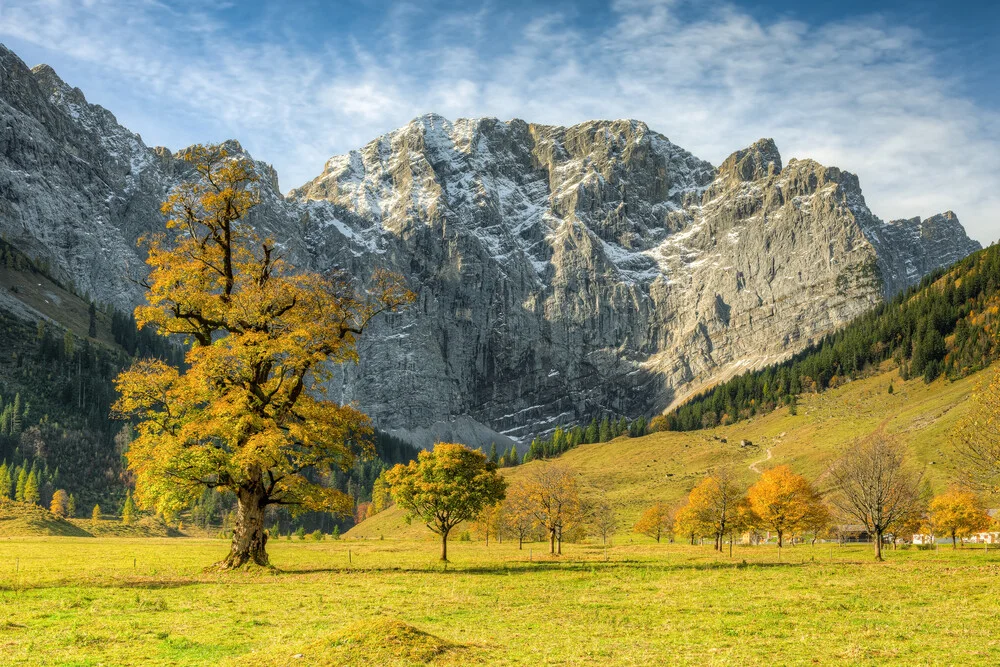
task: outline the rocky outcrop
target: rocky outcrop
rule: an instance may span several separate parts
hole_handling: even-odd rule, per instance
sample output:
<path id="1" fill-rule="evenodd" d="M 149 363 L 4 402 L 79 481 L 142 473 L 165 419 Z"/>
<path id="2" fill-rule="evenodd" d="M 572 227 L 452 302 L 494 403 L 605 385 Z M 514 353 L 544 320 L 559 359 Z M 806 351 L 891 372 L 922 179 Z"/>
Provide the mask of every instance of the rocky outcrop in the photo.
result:
<path id="1" fill-rule="evenodd" d="M 338 369 L 329 389 L 339 400 L 354 401 L 381 426 L 425 445 L 442 438 L 503 445 L 549 428 L 604 412 L 632 415 L 655 412 L 728 375 L 786 357 L 938 268 L 976 249 L 953 214 L 885 224 L 868 210 L 855 175 L 805 159 L 784 164 L 773 141 L 765 139 L 729 157 L 717 170 L 636 120 L 594 121 L 567 128 L 492 119 L 449 120 L 429 114 L 346 155 L 330 158 L 319 177 L 281 197 L 273 169 L 261 163 L 263 203 L 254 214 L 253 224 L 280 240 L 295 263 L 320 270 L 339 265 L 363 276 L 379 265 L 402 272 L 419 296 L 409 311 L 380 321 L 362 338 L 359 365 Z M 143 265 L 134 240 L 162 225 L 156 204 L 189 173 L 182 154 L 151 148 L 43 66 L 30 71 L 12 53 L 0 49 L 0 228 L 10 241 L 56 268 L 58 274 L 98 300 L 126 308 L 142 296 L 123 279 L 141 275 Z"/>

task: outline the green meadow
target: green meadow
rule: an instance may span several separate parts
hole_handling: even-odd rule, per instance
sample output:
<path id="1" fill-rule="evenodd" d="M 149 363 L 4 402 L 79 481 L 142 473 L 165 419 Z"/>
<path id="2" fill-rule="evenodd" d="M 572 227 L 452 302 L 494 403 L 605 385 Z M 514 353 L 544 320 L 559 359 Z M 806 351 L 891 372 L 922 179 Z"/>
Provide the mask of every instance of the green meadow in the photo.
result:
<path id="1" fill-rule="evenodd" d="M 560 559 L 548 557 L 543 543 L 517 545 L 454 541 L 447 570 L 437 560 L 437 542 L 384 540 L 272 541 L 269 546 L 274 573 L 215 573 L 205 568 L 225 555 L 228 543 L 215 539 L 37 537 L 0 539 L 0 663 L 6 665 L 196 665 L 356 665 L 379 664 L 618 665 L 847 664 L 1000 664 L 999 552 L 982 548 L 887 551 L 887 563 L 872 563 L 870 546 L 822 543 L 778 549 L 774 546 L 738 546 L 717 555 L 709 545 L 659 544 L 634 536 L 622 536 L 608 549 L 596 544 L 569 544 Z"/>

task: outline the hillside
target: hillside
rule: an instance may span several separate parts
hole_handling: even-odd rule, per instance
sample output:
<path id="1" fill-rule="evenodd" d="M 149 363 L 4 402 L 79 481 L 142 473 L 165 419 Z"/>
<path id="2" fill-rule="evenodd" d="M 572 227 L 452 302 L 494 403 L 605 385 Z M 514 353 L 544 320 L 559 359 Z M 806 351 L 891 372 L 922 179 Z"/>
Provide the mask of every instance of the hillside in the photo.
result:
<path id="1" fill-rule="evenodd" d="M 795 416 L 785 407 L 737 424 L 692 432 L 660 432 L 637 438 L 619 438 L 610 442 L 581 445 L 554 460 L 576 471 L 585 489 L 604 489 L 618 509 L 625 533 L 645 507 L 658 500 L 677 504 L 708 471 L 723 465 L 733 465 L 751 482 L 756 476 L 756 471 L 784 463 L 823 486 L 825 470 L 855 438 L 869 433 L 881 425 L 905 443 L 915 463 L 923 467 L 934 491 L 943 491 L 953 477 L 951 429 L 967 408 L 967 399 L 975 384 L 992 372 L 992 368 L 955 381 L 940 378 L 928 384 L 920 378 L 903 381 L 894 368 L 822 393 L 802 396 Z M 400 511 L 394 507 L 356 526 L 345 536 L 368 539 L 432 537 L 422 524 L 405 525 Z M 545 462 L 534 462 L 502 470 L 512 481 Z M 745 439 L 753 445 L 740 446 Z"/>
<path id="2" fill-rule="evenodd" d="M 53 536 L 90 537 L 90 533 L 74 523 L 56 516 L 47 510 L 37 505 L 26 503 L 14 502 L 0 497 L 0 537 Z"/>

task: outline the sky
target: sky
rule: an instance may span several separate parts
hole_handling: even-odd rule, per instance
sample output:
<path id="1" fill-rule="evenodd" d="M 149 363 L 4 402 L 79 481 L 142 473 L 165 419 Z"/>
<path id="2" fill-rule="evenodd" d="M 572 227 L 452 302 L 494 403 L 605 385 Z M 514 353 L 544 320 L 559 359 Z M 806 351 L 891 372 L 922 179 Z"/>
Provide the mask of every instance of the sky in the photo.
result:
<path id="1" fill-rule="evenodd" d="M 206 3 L 201 0 L 0 0 L 0 40 L 30 65 L 46 63 L 150 144 L 172 148 L 236 138 L 256 157 L 276 166 L 283 191 L 317 177 L 328 158 L 357 147 L 430 111 L 451 118 L 485 116 L 566 125 L 597 118 L 636 118 L 713 165 L 761 137 L 774 137 L 784 159 L 808 157 L 858 174 L 870 209 L 885 220 L 955 211 L 971 235 L 985 245 L 1000 238 L 1000 3 L 953 0 L 803 2 L 799 0 L 685 0 L 523 1 L 250 0 Z"/>

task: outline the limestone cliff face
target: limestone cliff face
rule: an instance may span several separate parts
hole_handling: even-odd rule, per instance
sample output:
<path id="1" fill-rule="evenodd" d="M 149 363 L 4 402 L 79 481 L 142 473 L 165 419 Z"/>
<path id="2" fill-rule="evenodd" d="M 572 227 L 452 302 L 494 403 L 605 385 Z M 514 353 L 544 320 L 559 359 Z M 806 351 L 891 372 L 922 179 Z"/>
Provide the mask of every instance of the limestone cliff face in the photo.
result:
<path id="1" fill-rule="evenodd" d="M 783 161 L 772 140 L 763 140 L 730 156 L 717 170 L 637 121 L 594 121 L 567 128 L 491 119 L 449 120 L 430 114 L 327 163 L 321 176 L 281 197 L 273 169 L 261 162 L 263 204 L 254 214 L 253 224 L 281 241 L 294 262 L 314 269 L 343 266 L 362 276 L 381 265 L 405 275 L 419 299 L 407 312 L 380 321 L 362 338 L 360 364 L 339 370 L 332 387 L 334 397 L 357 402 L 380 425 L 424 445 L 440 439 L 501 444 L 604 411 L 630 415 L 658 411 L 726 375 L 785 357 L 924 276 L 976 249 L 953 213 L 885 224 L 867 209 L 856 176 L 809 160 Z M 143 265 L 134 239 L 163 225 L 157 207 L 172 186 L 190 175 L 182 154 L 151 148 L 43 66 L 31 70 L 0 46 L 0 231 L 26 252 L 49 262 L 59 275 L 98 300 L 128 308 L 142 295 L 123 278 L 141 276 Z"/>

